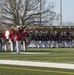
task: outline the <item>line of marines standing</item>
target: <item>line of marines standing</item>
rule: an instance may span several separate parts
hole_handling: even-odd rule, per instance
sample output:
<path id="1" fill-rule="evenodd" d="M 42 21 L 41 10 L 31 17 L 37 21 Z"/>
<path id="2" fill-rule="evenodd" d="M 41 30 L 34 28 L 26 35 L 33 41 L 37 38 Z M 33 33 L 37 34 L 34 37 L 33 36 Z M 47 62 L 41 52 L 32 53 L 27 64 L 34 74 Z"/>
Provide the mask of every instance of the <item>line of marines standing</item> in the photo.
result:
<path id="1" fill-rule="evenodd" d="M 61 47 L 74 47 L 74 33 L 70 32 L 56 32 L 55 30 L 54 34 L 51 32 L 41 32 L 43 31 L 39 32 L 35 31 L 34 33 L 34 31 L 30 32 L 28 32 L 24 29 L 23 31 L 20 27 L 21 26 L 17 26 L 16 29 L 12 26 L 10 30 L 6 29 L 3 31 L 1 29 L 0 34 L 0 53 L 2 50 L 2 46 L 4 43 L 5 47 L 5 51 L 8 51 L 9 43 L 10 42 L 11 47 L 10 45 L 11 49 L 12 52 L 16 50 L 18 52 L 16 53 L 20 53 L 21 49 L 21 40 L 23 44 L 23 47 L 24 51 L 27 51 L 28 46 L 31 47 L 43 48 L 44 46 L 44 48 L 49 47 L 47 48 L 54 47 L 52 48 Z M 28 45 L 29 43 L 30 41 L 30 45 Z M 16 49 L 15 48 L 16 46 Z"/>
<path id="2" fill-rule="evenodd" d="M 57 32 L 56 30 L 53 34 L 52 32 L 36 32 L 36 33 L 35 32 L 30 32 L 30 36 L 31 36 L 31 43 L 32 45 L 31 45 L 32 47 L 39 47 L 39 48 L 43 48 L 43 47 L 45 48 L 48 47 L 49 48 L 50 47 L 56 48 L 56 47 L 74 47 L 74 34 L 72 32 Z M 34 42 L 34 41 L 36 41 Z M 34 43 L 34 44 L 33 44 Z"/>

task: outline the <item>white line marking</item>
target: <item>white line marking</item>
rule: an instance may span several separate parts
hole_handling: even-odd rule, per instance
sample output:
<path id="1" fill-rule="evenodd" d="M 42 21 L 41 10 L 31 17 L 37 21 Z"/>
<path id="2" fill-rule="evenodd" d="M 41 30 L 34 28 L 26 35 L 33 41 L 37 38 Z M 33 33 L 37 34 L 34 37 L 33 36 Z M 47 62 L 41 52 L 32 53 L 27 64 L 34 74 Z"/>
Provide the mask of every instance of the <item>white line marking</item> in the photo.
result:
<path id="1" fill-rule="evenodd" d="M 36 52 L 20 52 L 20 54 L 49 54 L 51 53 L 47 53 L 41 52 L 42 53 Z M 18 54 L 15 52 L 11 52 L 13 53 L 9 53 L 12 54 Z"/>
<path id="2" fill-rule="evenodd" d="M 52 68 L 56 68 L 69 69 L 74 69 L 74 64 L 70 64 L 60 63 L 53 63 L 49 62 L 51 63 L 42 62 L 38 62 L 26 61 L 13 60 L 0 60 L 0 64 L 15 65 L 28 66 L 41 67 L 47 67 Z"/>

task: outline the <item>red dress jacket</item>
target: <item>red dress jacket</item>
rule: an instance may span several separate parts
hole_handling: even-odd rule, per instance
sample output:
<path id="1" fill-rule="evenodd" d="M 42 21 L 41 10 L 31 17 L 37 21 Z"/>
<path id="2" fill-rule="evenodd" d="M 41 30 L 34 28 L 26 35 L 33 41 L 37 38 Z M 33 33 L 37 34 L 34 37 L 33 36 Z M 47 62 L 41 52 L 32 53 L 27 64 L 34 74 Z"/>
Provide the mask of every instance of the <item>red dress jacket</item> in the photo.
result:
<path id="1" fill-rule="evenodd" d="M 23 31 L 21 35 L 22 41 L 26 41 L 27 33 L 26 31 Z"/>
<path id="2" fill-rule="evenodd" d="M 15 30 L 11 29 L 9 33 L 9 39 L 10 41 L 14 41 L 15 39 Z"/>
<path id="3" fill-rule="evenodd" d="M 20 31 L 15 31 L 15 40 L 17 41 L 21 41 L 21 38 L 22 30 L 18 30 Z"/>

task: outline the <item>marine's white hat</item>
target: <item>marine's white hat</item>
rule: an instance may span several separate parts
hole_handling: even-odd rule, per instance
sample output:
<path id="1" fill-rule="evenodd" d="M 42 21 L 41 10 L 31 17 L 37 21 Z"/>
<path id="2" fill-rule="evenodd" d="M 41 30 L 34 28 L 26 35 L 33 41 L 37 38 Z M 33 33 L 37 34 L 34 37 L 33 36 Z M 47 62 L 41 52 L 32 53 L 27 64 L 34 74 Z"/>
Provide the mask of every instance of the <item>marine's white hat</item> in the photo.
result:
<path id="1" fill-rule="evenodd" d="M 17 26 L 17 28 L 20 28 L 20 26 Z"/>
<path id="2" fill-rule="evenodd" d="M 11 28 L 11 29 L 15 29 L 13 25 Z"/>

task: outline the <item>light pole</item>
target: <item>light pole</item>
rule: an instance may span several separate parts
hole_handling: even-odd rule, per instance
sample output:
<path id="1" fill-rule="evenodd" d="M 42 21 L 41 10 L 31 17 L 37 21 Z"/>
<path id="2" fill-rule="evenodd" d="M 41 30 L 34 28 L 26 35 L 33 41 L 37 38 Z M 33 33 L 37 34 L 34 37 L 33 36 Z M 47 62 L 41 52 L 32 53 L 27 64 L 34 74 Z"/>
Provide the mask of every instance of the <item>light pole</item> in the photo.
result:
<path id="1" fill-rule="evenodd" d="M 62 26 L 62 0 L 60 0 L 60 26 Z"/>
<path id="2" fill-rule="evenodd" d="M 40 0 L 40 24 L 41 26 L 42 17 L 41 19 L 42 16 L 42 12 L 41 14 L 42 10 L 42 0 Z"/>

